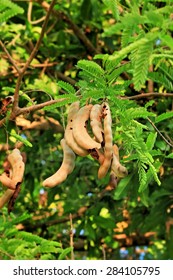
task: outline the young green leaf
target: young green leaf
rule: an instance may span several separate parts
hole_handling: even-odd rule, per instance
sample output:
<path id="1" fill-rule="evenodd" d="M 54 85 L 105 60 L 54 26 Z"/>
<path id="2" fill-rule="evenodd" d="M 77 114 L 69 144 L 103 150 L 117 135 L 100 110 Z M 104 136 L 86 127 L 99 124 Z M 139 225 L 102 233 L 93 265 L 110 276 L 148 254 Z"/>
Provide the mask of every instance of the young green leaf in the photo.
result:
<path id="1" fill-rule="evenodd" d="M 29 147 L 32 147 L 32 143 L 23 137 L 19 135 L 14 132 L 10 132 L 10 135 L 21 142 L 25 145 Z"/>
<path id="2" fill-rule="evenodd" d="M 76 91 L 75 91 L 74 87 L 70 84 L 63 81 L 59 81 L 58 84 L 58 86 L 64 90 L 68 93 L 71 94 L 75 94 Z"/>
<path id="3" fill-rule="evenodd" d="M 162 114 L 157 117 L 156 118 L 155 123 L 158 123 L 169 118 L 172 118 L 173 116 L 173 111 L 169 111 L 171 112 L 167 112 Z"/>
<path id="4" fill-rule="evenodd" d="M 149 151 L 153 149 L 157 136 L 157 132 L 153 133 L 155 132 L 150 132 L 147 138 L 146 145 Z"/>
<path id="5" fill-rule="evenodd" d="M 64 249 L 60 255 L 59 254 L 58 260 L 64 260 L 65 258 L 73 249 L 72 247 L 67 247 L 69 248 Z"/>

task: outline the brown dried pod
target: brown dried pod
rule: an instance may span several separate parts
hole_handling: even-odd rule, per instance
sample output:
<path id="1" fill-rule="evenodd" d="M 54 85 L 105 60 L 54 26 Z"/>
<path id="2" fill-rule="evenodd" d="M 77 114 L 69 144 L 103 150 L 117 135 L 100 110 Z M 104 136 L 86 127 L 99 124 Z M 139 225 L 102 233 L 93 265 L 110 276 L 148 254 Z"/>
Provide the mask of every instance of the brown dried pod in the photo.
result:
<path id="1" fill-rule="evenodd" d="M 75 158 L 76 158 L 75 154 L 72 150 L 67 144 L 65 139 L 63 138 L 60 143 L 63 150 L 64 155 L 62 164 L 61 165 L 57 172 L 48 178 L 43 181 L 43 186 L 51 188 L 56 186 L 63 182 L 67 177 L 73 170 L 75 166 Z"/>

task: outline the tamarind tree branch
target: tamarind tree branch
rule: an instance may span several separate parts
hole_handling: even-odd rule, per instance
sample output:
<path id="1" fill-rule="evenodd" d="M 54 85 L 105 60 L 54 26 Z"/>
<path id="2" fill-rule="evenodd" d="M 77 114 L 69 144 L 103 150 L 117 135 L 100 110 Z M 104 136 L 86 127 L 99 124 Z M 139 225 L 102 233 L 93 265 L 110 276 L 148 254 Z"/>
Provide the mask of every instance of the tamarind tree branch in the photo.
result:
<path id="1" fill-rule="evenodd" d="M 16 70 L 19 75 L 21 74 L 21 70 L 20 69 L 17 65 L 15 61 L 13 59 L 10 54 L 1 40 L 0 41 L 0 45 L 3 50 L 6 54 L 9 60 L 12 64 Z"/>
<path id="2" fill-rule="evenodd" d="M 166 97 L 164 98 L 172 97 L 173 99 L 173 93 L 162 93 L 154 92 L 151 92 L 147 93 L 143 93 L 132 96 L 129 96 L 121 97 L 122 99 L 135 100 L 144 98 L 155 97 Z"/>
<path id="3" fill-rule="evenodd" d="M 51 11 L 53 14 L 58 20 L 61 19 L 68 24 L 68 25 L 73 31 L 76 36 L 83 44 L 89 52 L 89 53 L 94 54 L 98 54 L 99 52 L 94 46 L 92 43 L 78 26 L 73 22 L 69 16 L 68 16 L 63 12 L 58 11 L 54 10 Z M 46 10 L 50 9 L 49 8 L 49 4 L 46 1 L 38 0 L 36 1 Z"/>
<path id="4" fill-rule="evenodd" d="M 46 106 L 47 106 L 58 103 L 59 102 L 61 102 L 67 100 L 67 98 L 60 98 L 62 99 L 54 100 L 50 100 L 39 104 L 28 106 L 30 107 L 19 108 L 19 109 L 16 115 L 14 116 L 17 116 L 21 114 L 29 113 L 33 111 L 39 110 L 45 107 Z"/>
<path id="5" fill-rule="evenodd" d="M 173 148 L 173 144 L 170 143 L 163 135 L 160 131 L 151 120 L 152 119 L 148 118 L 147 119 L 156 131 L 160 136 L 169 146 Z"/>
<path id="6" fill-rule="evenodd" d="M 26 70 L 29 66 L 36 54 L 39 48 L 45 32 L 49 18 L 50 15 L 54 5 L 55 5 L 56 1 L 57 0 L 52 0 L 51 4 L 50 5 L 47 13 L 43 24 L 42 27 L 41 31 L 40 36 L 34 48 L 24 66 L 20 71 L 17 81 L 15 90 L 14 95 L 14 102 L 12 112 L 13 119 L 14 117 L 14 116 L 19 114 L 20 109 L 18 105 L 19 103 L 19 91 L 21 86 L 22 80 Z"/>

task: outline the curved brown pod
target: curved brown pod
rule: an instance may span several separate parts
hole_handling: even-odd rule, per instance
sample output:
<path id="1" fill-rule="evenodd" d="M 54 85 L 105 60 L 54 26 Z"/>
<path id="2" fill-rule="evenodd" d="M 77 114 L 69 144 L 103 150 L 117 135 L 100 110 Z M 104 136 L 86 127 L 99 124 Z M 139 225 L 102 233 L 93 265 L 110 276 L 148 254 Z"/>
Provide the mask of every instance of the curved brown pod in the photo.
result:
<path id="1" fill-rule="evenodd" d="M 1 182 L 2 182 L 4 186 L 8 187 L 9 189 L 5 191 L 5 192 L 0 199 L 0 208 L 2 208 L 12 197 L 16 190 L 17 185 L 21 184 L 21 181 L 22 183 L 25 167 L 25 163 L 23 162 L 23 158 L 21 154 L 19 149 L 16 148 L 12 150 L 12 151 L 8 156 L 8 160 L 11 166 L 12 170 L 10 177 L 8 177 L 4 172 L 1 176 Z"/>
<path id="2" fill-rule="evenodd" d="M 104 154 L 98 149 L 91 149 L 93 150 L 89 150 L 89 153 L 92 157 L 93 158 L 99 162 L 101 166 L 102 163 L 103 165 L 104 158 Z"/>
<path id="3" fill-rule="evenodd" d="M 112 130 L 111 125 L 112 127 L 112 121 L 110 109 L 108 103 L 104 102 L 102 105 L 102 112 L 104 120 L 104 141 L 105 145 L 104 148 L 104 160 L 100 167 L 98 171 L 98 178 L 100 179 L 106 176 L 107 173 L 111 165 L 112 158 L 113 154 L 112 143 Z"/>
<path id="4" fill-rule="evenodd" d="M 79 146 L 75 140 L 73 134 L 73 124 L 74 120 L 76 117 L 77 113 L 79 110 L 80 106 L 79 101 L 72 103 L 69 108 L 67 120 L 67 125 L 65 131 L 64 137 L 68 146 L 78 155 L 80 156 L 84 156 L 88 155 L 88 151 Z"/>
<path id="5" fill-rule="evenodd" d="M 25 168 L 25 163 L 23 162 L 23 158 L 21 154 L 19 149 L 15 148 L 8 156 L 8 160 L 12 168 L 12 178 L 11 178 L 15 186 L 17 185 L 17 184 L 22 182 Z"/>
<path id="6" fill-rule="evenodd" d="M 0 176 L 0 181 L 2 184 L 4 186 L 10 189 L 15 190 L 16 185 L 15 184 L 12 179 L 8 177 L 6 173 L 5 172 L 1 175 Z"/>
<path id="7" fill-rule="evenodd" d="M 73 170 L 75 166 L 75 158 L 76 158 L 75 154 L 72 150 L 67 144 L 65 139 L 63 138 L 60 142 L 61 146 L 63 150 L 63 161 L 60 167 L 57 172 L 48 178 L 43 181 L 43 186 L 51 188 L 56 186 L 63 182 L 67 177 Z"/>
<path id="8" fill-rule="evenodd" d="M 111 169 L 118 178 L 122 178 L 126 176 L 127 176 L 128 172 L 126 168 L 125 166 L 124 168 L 123 164 L 122 166 L 119 160 L 119 150 L 116 144 L 114 144 L 113 147 L 113 158 L 112 162 Z"/>
<path id="9" fill-rule="evenodd" d="M 87 150 L 96 148 L 99 149 L 101 148 L 101 144 L 97 142 L 93 139 L 91 137 L 88 133 L 87 128 L 86 129 L 87 122 L 90 116 L 90 112 L 93 106 L 94 105 L 90 104 L 82 107 L 78 112 L 74 120 L 73 125 L 73 133 L 75 141 L 79 144 L 78 145 Z"/>
<path id="10" fill-rule="evenodd" d="M 95 137 L 99 143 L 103 143 L 103 137 L 104 133 L 102 125 L 102 106 L 98 104 L 94 104 L 92 108 L 90 114 L 90 123 L 92 130 L 93 133 Z"/>
<path id="11" fill-rule="evenodd" d="M 0 209 L 8 202 L 13 195 L 15 191 L 16 190 L 7 189 L 3 195 L 2 196 L 1 198 L 0 196 Z"/>

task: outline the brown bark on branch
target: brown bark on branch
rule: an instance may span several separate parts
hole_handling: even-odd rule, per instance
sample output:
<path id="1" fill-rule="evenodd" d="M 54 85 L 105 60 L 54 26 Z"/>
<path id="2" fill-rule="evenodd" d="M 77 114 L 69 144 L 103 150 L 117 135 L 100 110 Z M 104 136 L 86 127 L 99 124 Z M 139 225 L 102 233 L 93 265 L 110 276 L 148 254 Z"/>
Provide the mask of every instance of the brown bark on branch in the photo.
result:
<path id="1" fill-rule="evenodd" d="M 68 98 L 63 98 L 55 100 L 50 100 L 39 104 L 28 106 L 30 107 L 18 108 L 18 110 L 15 115 L 15 117 L 21 114 L 24 114 L 29 113 L 33 111 L 39 110 L 47 106 L 58 103 L 59 102 L 66 100 Z"/>
<path id="2" fill-rule="evenodd" d="M 20 71 L 17 81 L 14 96 L 14 103 L 12 111 L 12 118 L 14 119 L 16 115 L 18 115 L 20 111 L 19 104 L 19 92 L 24 74 L 27 69 L 35 56 L 39 48 L 45 32 L 46 30 L 47 24 L 52 10 L 54 5 L 55 5 L 56 0 L 53 0 L 50 5 L 43 24 L 41 31 L 40 36 L 34 48 L 24 66 Z M 24 109 L 23 107 L 22 109 Z"/>
<path id="3" fill-rule="evenodd" d="M 19 69 L 17 65 L 9 53 L 2 41 L 0 39 L 0 45 L 3 50 L 6 54 L 9 60 L 12 64 L 16 70 L 19 75 L 21 72 L 20 67 Z"/>
<path id="4" fill-rule="evenodd" d="M 99 53 L 97 49 L 95 48 L 91 42 L 79 27 L 71 20 L 69 16 L 67 16 L 64 12 L 60 12 L 55 10 L 52 10 L 53 15 L 56 16 L 57 19 L 61 19 L 64 20 L 73 31 L 76 36 L 83 44 L 86 48 L 92 55 L 97 54 Z M 46 10 L 50 9 L 49 8 L 49 4 L 46 1 L 38 0 L 36 1 Z"/>
<path id="5" fill-rule="evenodd" d="M 173 93 L 162 93 L 154 92 L 151 92 L 147 93 L 143 93 L 132 96 L 129 96 L 121 97 L 122 99 L 135 100 L 144 98 L 157 97 L 163 97 L 167 98 L 169 97 L 173 98 Z"/>
<path id="6" fill-rule="evenodd" d="M 163 135 L 160 131 L 150 119 L 151 118 L 147 118 L 147 119 L 156 131 L 160 136 L 169 146 L 173 148 L 173 144 L 168 141 Z M 172 140 L 171 141 L 172 143 Z"/>

